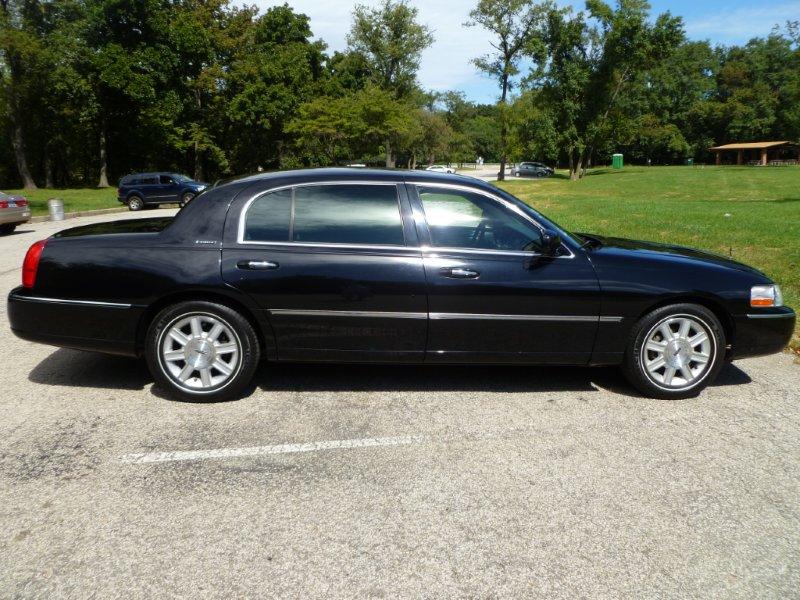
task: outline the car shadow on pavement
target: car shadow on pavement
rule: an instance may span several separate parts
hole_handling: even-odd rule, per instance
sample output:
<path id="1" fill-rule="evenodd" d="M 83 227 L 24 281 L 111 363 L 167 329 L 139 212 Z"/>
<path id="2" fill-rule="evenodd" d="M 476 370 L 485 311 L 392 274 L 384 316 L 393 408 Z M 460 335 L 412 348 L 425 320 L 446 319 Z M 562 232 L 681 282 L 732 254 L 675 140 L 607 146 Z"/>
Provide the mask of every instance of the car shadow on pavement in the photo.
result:
<path id="1" fill-rule="evenodd" d="M 144 361 L 133 358 L 86 352 L 62 348 L 55 351 L 33 368 L 28 377 L 29 381 L 40 384 L 111 389 L 140 390 L 153 381 Z"/>
<path id="2" fill-rule="evenodd" d="M 255 376 L 254 387 L 263 392 L 288 391 L 375 391 L 407 391 L 430 392 L 443 391 L 508 392 L 590 392 L 604 390 L 623 395 L 635 396 L 639 395 L 625 380 L 618 368 L 610 367 L 597 368 L 553 366 L 525 366 L 377 365 L 299 364 L 263 363 Z M 141 390 L 153 380 L 143 360 L 65 349 L 58 349 L 35 366 L 28 376 L 29 381 L 37 384 L 109 389 Z M 735 386 L 750 383 L 752 379 L 735 365 L 728 364 L 724 367 L 713 386 Z M 170 397 L 154 386 L 153 393 L 162 398 Z"/>

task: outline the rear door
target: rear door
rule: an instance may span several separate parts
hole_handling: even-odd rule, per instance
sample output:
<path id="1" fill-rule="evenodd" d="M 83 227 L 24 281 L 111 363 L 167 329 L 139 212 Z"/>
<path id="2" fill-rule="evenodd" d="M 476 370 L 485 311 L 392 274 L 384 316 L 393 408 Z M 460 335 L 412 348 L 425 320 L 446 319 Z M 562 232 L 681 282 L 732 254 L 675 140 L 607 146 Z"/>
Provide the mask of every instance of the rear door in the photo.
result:
<path id="1" fill-rule="evenodd" d="M 409 193 L 421 218 L 417 222 L 423 225 L 420 235 L 427 279 L 430 317 L 426 361 L 437 362 L 549 363 L 578 364 L 589 361 L 599 322 L 599 285 L 594 271 L 584 253 L 574 253 L 565 246 L 560 255 L 550 258 L 541 257 L 541 228 L 512 205 L 482 190 L 454 185 L 422 184 L 409 186 Z"/>
<path id="2" fill-rule="evenodd" d="M 224 280 L 251 296 L 266 314 L 274 332 L 279 360 L 390 361 L 421 362 L 424 357 L 427 329 L 427 304 L 424 269 L 404 187 L 394 182 L 360 182 L 344 181 L 298 185 L 267 191 L 247 200 L 240 214 L 235 239 L 224 242 L 222 266 Z"/>

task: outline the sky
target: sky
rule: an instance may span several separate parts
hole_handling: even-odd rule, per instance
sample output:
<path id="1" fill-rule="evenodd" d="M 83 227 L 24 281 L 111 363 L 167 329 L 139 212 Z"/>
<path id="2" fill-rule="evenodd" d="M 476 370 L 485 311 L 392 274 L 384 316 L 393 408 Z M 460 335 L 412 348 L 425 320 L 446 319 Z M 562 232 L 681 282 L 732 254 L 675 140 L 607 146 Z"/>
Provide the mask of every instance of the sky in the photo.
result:
<path id="1" fill-rule="evenodd" d="M 410 3 L 418 8 L 420 21 L 428 25 L 433 31 L 435 42 L 422 56 L 419 80 L 423 88 L 436 91 L 460 90 L 472 101 L 489 103 L 497 99 L 496 83 L 476 71 L 470 60 L 489 51 L 488 34 L 478 28 L 467 28 L 463 26 L 476 2 L 469 0 L 429 0 L 425 2 L 411 0 Z M 682 0 L 675 2 L 652 0 L 653 14 L 669 11 L 684 18 L 686 32 L 690 39 L 708 40 L 713 44 L 728 44 L 743 43 L 753 37 L 768 35 L 775 24 L 783 25 L 788 20 L 800 20 L 800 0 L 778 0 L 756 2 L 707 0 Z M 354 0 L 255 0 L 255 4 L 263 9 L 286 2 L 296 11 L 308 15 L 315 38 L 322 38 L 331 50 L 342 50 L 346 45 L 345 37 L 350 26 Z M 378 5 L 378 0 L 358 0 L 361 4 Z M 584 1 L 571 2 L 576 9 L 584 7 Z M 559 4 L 566 5 L 571 3 L 560 0 Z"/>

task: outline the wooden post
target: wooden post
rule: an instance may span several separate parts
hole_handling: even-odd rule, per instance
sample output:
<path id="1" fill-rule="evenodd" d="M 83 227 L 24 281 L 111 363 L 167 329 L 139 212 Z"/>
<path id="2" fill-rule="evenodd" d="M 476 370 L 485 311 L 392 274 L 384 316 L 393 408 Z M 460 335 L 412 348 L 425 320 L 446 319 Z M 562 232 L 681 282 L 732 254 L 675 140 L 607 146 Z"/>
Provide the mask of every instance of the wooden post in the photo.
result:
<path id="1" fill-rule="evenodd" d="M 766 148 L 762 148 L 764 149 L 761 149 L 761 164 L 762 166 L 766 166 L 768 161 L 768 152 Z"/>
<path id="2" fill-rule="evenodd" d="M 721 154 L 723 154 L 719 151 L 718 150 L 715 154 L 715 164 L 718 166 L 722 165 L 721 164 Z"/>
<path id="3" fill-rule="evenodd" d="M 742 150 L 738 150 L 737 155 L 737 165 L 741 166 L 744 162 L 744 151 Z"/>

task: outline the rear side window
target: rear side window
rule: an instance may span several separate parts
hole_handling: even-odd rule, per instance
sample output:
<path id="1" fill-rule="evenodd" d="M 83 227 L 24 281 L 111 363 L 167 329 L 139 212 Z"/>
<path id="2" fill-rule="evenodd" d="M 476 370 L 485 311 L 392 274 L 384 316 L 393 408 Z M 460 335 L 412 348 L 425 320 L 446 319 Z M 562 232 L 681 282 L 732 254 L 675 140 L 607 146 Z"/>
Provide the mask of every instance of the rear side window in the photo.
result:
<path id="1" fill-rule="evenodd" d="M 351 244 L 372 245 L 394 245 L 401 246 L 405 243 L 396 185 L 344 185 L 315 185 L 268 193 L 252 203 L 245 217 L 243 241 L 253 241 Z"/>
<path id="2" fill-rule="evenodd" d="M 244 241 L 258 241 L 285 242 L 289 241 L 291 215 L 292 193 L 291 188 L 265 194 L 253 202 L 248 210 L 245 218 Z"/>
<path id="3" fill-rule="evenodd" d="M 159 182 L 158 181 L 157 177 L 153 176 L 146 176 L 148 177 L 143 177 L 139 180 L 138 184 L 156 184 Z"/>

